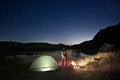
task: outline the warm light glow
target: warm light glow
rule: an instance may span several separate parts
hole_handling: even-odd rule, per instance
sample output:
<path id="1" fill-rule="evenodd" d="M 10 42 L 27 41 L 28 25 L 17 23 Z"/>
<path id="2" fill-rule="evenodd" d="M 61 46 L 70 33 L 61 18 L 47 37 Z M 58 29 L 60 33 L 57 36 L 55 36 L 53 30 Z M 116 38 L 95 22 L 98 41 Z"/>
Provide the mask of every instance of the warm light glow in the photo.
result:
<path id="1" fill-rule="evenodd" d="M 75 63 L 73 60 L 71 63 L 74 67 Z"/>
<path id="2" fill-rule="evenodd" d="M 88 62 L 84 60 L 83 60 L 79 62 L 79 66 L 86 66 L 84 65 L 88 64 Z"/>
<path id="3" fill-rule="evenodd" d="M 80 60 L 75 62 L 73 61 L 70 63 L 72 64 L 74 69 L 77 70 L 86 70 L 85 67 L 89 62 L 90 61 L 84 60 Z M 82 68 L 81 69 L 81 67 L 82 67 Z M 84 67 L 84 68 L 83 69 L 83 67 Z"/>

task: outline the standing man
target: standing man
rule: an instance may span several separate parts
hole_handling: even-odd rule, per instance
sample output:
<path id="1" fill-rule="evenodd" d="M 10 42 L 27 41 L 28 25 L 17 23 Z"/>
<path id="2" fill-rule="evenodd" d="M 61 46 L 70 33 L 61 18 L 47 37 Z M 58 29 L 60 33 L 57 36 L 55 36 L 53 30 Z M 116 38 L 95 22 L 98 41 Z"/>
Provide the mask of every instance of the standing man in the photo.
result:
<path id="1" fill-rule="evenodd" d="M 66 63 L 66 67 L 68 65 L 67 61 L 68 57 L 68 54 L 65 48 L 63 48 L 63 52 L 65 59 Z"/>
<path id="2" fill-rule="evenodd" d="M 64 64 L 65 59 L 64 52 L 62 49 L 61 53 L 62 61 L 61 65 L 63 66 Z"/>

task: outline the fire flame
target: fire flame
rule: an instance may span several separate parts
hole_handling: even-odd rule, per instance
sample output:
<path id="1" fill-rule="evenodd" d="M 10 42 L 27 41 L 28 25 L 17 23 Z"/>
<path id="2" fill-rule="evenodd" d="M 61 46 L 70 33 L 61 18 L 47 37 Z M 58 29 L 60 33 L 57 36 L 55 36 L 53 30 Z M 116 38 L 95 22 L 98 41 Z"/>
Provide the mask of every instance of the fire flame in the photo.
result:
<path id="1" fill-rule="evenodd" d="M 81 61 L 80 61 L 78 65 L 81 66 L 86 66 L 84 65 L 88 64 L 88 62 L 83 60 Z"/>
<path id="2" fill-rule="evenodd" d="M 77 70 L 86 70 L 80 67 L 87 65 L 89 62 L 86 60 L 78 60 L 77 62 L 73 61 L 70 63 L 72 64 L 74 69 Z"/>
<path id="3" fill-rule="evenodd" d="M 75 63 L 73 60 L 71 63 L 74 67 Z"/>

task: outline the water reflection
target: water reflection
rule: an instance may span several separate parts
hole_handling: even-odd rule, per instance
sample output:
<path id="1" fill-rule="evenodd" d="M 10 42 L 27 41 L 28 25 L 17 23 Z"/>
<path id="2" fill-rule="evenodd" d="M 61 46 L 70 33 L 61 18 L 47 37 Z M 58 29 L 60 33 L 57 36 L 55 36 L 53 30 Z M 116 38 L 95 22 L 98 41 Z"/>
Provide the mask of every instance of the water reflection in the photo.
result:
<path id="1" fill-rule="evenodd" d="M 59 60 L 61 59 L 61 51 L 51 51 L 49 52 L 26 52 L 28 53 L 23 52 L 26 54 L 30 53 L 32 55 L 15 55 L 15 57 L 17 57 L 24 60 L 26 62 L 30 62 L 34 61 L 37 57 L 44 55 L 52 56 L 54 59 Z M 80 53 L 76 52 L 75 52 L 72 50 L 67 50 L 68 54 L 68 58 L 70 59 L 74 59 L 79 57 Z M 14 56 L 10 56 L 7 58 L 11 58 L 14 57 Z"/>

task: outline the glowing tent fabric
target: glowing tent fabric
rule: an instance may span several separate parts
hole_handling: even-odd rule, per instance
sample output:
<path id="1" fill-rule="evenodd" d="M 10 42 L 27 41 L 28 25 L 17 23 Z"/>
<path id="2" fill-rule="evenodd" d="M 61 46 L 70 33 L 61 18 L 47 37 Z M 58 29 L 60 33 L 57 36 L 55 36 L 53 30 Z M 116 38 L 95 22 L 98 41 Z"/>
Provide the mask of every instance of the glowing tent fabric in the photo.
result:
<path id="1" fill-rule="evenodd" d="M 42 56 L 38 57 L 35 61 L 34 60 L 30 67 L 30 70 L 33 71 L 55 71 L 58 67 L 57 62 L 50 56 Z"/>

